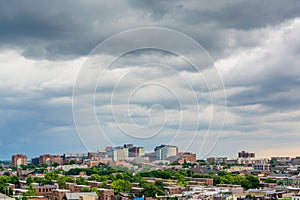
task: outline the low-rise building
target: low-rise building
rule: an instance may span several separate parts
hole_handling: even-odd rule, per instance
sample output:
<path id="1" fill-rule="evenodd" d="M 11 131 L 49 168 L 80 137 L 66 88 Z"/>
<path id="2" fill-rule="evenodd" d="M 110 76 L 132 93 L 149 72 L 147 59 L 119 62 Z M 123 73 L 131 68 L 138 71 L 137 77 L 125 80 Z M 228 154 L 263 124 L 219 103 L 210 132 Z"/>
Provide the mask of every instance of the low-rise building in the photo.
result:
<path id="1" fill-rule="evenodd" d="M 292 196 L 292 200 L 300 200 L 300 194 L 295 194 Z"/>
<path id="2" fill-rule="evenodd" d="M 56 185 L 33 185 L 32 187 L 34 190 L 37 196 L 43 196 L 49 198 L 51 198 L 52 194 L 52 191 L 58 188 L 57 187 Z M 26 185 L 21 189 L 27 189 L 30 187 Z"/>
<path id="3" fill-rule="evenodd" d="M 66 193 L 70 193 L 70 190 L 60 189 L 54 189 L 56 190 L 52 190 L 52 193 L 51 198 L 54 200 L 63 200 L 63 197 L 64 199 Z"/>
<path id="4" fill-rule="evenodd" d="M 65 195 L 65 199 L 68 200 L 97 200 L 98 198 L 97 194 L 94 192 L 80 192 L 78 193 L 66 193 Z"/>
<path id="5" fill-rule="evenodd" d="M 15 199 L 8 196 L 4 194 L 0 193 L 0 200 L 15 200 Z"/>
<path id="6" fill-rule="evenodd" d="M 185 191 L 185 187 L 179 186 L 168 186 L 164 187 L 165 191 L 166 189 L 167 195 L 172 195 L 181 194 Z"/>
<path id="7" fill-rule="evenodd" d="M 191 178 L 189 182 L 190 183 L 195 182 L 196 184 L 196 185 L 204 184 L 207 185 L 213 185 L 213 179 L 211 178 Z M 191 185 L 195 185 L 195 184 L 191 184 Z"/>
<path id="8" fill-rule="evenodd" d="M 114 196 L 114 191 L 113 189 L 99 188 L 98 187 L 99 196 L 99 200 L 112 200 Z"/>
<path id="9" fill-rule="evenodd" d="M 81 192 L 84 188 L 88 188 L 88 189 L 92 187 L 88 185 L 76 185 L 75 183 L 74 188 L 74 192 L 78 192 L 77 193 Z"/>
<path id="10" fill-rule="evenodd" d="M 256 163 L 258 164 L 254 164 L 253 168 L 255 169 L 253 170 L 262 171 L 271 171 L 271 165 L 267 163 Z"/>
<path id="11" fill-rule="evenodd" d="M 250 171 L 255 169 L 253 167 L 245 166 L 232 166 L 228 169 L 225 170 L 228 172 L 235 172 Z"/>
<path id="12" fill-rule="evenodd" d="M 185 162 L 192 163 L 196 162 L 196 154 L 189 152 L 182 152 L 178 154 L 180 155 L 179 156 L 178 163 L 183 164 Z"/>

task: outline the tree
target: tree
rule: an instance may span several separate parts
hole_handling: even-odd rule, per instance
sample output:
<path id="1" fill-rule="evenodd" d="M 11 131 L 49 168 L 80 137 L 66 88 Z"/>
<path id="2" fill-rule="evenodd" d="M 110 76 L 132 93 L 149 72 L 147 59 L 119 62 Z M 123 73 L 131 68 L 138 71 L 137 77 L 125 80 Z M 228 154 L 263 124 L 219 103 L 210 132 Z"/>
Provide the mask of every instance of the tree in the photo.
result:
<path id="1" fill-rule="evenodd" d="M 257 200 L 255 199 L 257 199 L 255 195 L 252 196 L 251 194 L 247 194 L 245 197 L 249 199 Z"/>
<path id="2" fill-rule="evenodd" d="M 118 194 L 120 194 L 122 192 L 130 192 L 132 188 L 132 184 L 129 181 L 125 180 L 117 179 L 119 180 L 116 180 L 111 183 L 111 187 L 114 191 L 115 192 Z"/>
<path id="3" fill-rule="evenodd" d="M 277 181 L 273 179 L 269 178 L 268 177 L 265 181 L 265 183 L 276 183 Z"/>
<path id="4" fill-rule="evenodd" d="M 43 168 L 47 168 L 48 166 L 48 164 L 44 163 L 42 165 Z"/>
<path id="5" fill-rule="evenodd" d="M 57 173 L 53 172 L 49 172 L 45 174 L 44 180 L 45 184 L 51 184 L 52 182 L 52 180 L 56 180 L 60 177 L 59 176 Z"/>
<path id="6" fill-rule="evenodd" d="M 139 174 L 143 177 L 152 177 L 159 178 L 168 179 L 172 177 L 173 173 L 173 171 L 169 169 L 163 171 L 159 170 L 149 171 L 142 172 Z"/>
<path id="7" fill-rule="evenodd" d="M 75 160 L 72 160 L 68 163 L 71 165 L 76 164 Z"/>
<path id="8" fill-rule="evenodd" d="M 249 188 L 244 187 L 247 189 L 254 188 L 259 188 L 260 184 L 259 180 L 256 176 L 248 174 L 248 175 L 245 176 L 246 179 L 249 183 Z"/>
<path id="9" fill-rule="evenodd" d="M 31 176 L 28 176 L 26 180 L 26 184 L 29 185 L 31 185 L 33 182 L 33 180 Z"/>
<path id="10" fill-rule="evenodd" d="M 60 165 L 56 162 L 51 165 L 55 168 L 59 166 Z"/>
<path id="11" fill-rule="evenodd" d="M 71 183 L 73 183 L 74 182 L 74 178 L 69 176 L 64 176 L 65 181 Z"/>
<path id="12" fill-rule="evenodd" d="M 70 182 L 70 183 L 74 182 L 74 179 L 72 177 L 68 176 L 62 176 L 58 178 L 57 181 L 58 184 L 60 188 L 65 188 L 66 184 L 66 182 Z"/>
<path id="13" fill-rule="evenodd" d="M 83 170 L 78 168 L 77 168 L 74 168 L 70 169 L 67 173 L 67 175 L 79 175 L 79 173 Z"/>
<path id="14" fill-rule="evenodd" d="M 20 166 L 22 170 L 27 170 L 28 169 L 27 165 L 23 165 L 23 164 Z"/>
<path id="15" fill-rule="evenodd" d="M 42 184 L 44 183 L 44 179 L 40 177 L 35 177 L 34 180 L 35 183 Z"/>
<path id="16" fill-rule="evenodd" d="M 170 164 L 171 166 L 174 165 L 181 165 L 177 162 L 179 161 L 175 161 Z"/>
<path id="17" fill-rule="evenodd" d="M 92 174 L 89 179 L 91 180 L 100 181 L 102 181 L 100 179 L 102 178 L 97 174 Z"/>
<path id="18" fill-rule="evenodd" d="M 106 188 L 107 186 L 106 181 L 102 181 L 102 183 L 100 187 L 102 188 Z"/>
<path id="19" fill-rule="evenodd" d="M 82 187 L 81 192 L 90 192 L 91 191 L 90 188 L 83 188 Z"/>
<path id="20" fill-rule="evenodd" d="M 276 183 L 279 185 L 284 185 L 284 182 L 281 180 L 280 180 Z"/>
<path id="21" fill-rule="evenodd" d="M 138 174 L 133 177 L 133 182 L 136 183 L 143 184 L 145 181 L 145 179 L 141 176 Z"/>
<path id="22" fill-rule="evenodd" d="M 94 192 L 98 195 L 96 196 L 99 196 L 99 193 L 98 188 L 94 187 L 93 186 L 90 190 L 90 192 Z"/>
<path id="23" fill-rule="evenodd" d="M 186 170 L 187 174 L 188 177 L 192 177 L 192 176 L 194 173 L 194 171 L 193 171 L 189 169 L 190 170 Z"/>
<path id="24" fill-rule="evenodd" d="M 175 176 L 176 180 L 178 181 L 178 185 L 181 186 L 187 186 L 188 183 L 184 175 L 181 174 L 177 172 L 176 171 Z"/>
<path id="25" fill-rule="evenodd" d="M 87 185 L 87 181 L 82 177 L 81 176 L 76 178 L 76 183 L 79 185 Z"/>
<path id="26" fill-rule="evenodd" d="M 146 197 L 156 197 L 156 195 L 164 195 L 165 193 L 160 187 L 152 183 L 146 182 L 141 185 L 144 189 L 141 194 L 142 195 L 144 195 Z"/>
<path id="27" fill-rule="evenodd" d="M 159 180 L 155 181 L 154 185 L 156 186 L 162 190 L 163 190 L 165 185 L 164 185 L 163 181 Z"/>
<path id="28" fill-rule="evenodd" d="M 57 182 L 59 186 L 59 188 L 65 188 L 66 184 L 66 181 L 64 177 L 59 177 L 57 180 Z"/>
<path id="29" fill-rule="evenodd" d="M 3 173 L 3 175 L 8 176 L 10 176 L 10 173 L 7 171 Z"/>
<path id="30" fill-rule="evenodd" d="M 220 182 L 222 184 L 230 184 L 234 181 L 232 179 L 232 175 L 223 175 L 225 176 L 221 177 Z"/>
<path id="31" fill-rule="evenodd" d="M 247 176 L 236 175 L 232 175 L 224 173 L 222 177 L 220 179 L 220 183 L 223 184 L 235 184 L 240 185 L 246 189 L 255 188 L 259 188 L 260 183 L 258 178 L 256 176 L 249 174 L 245 175 Z"/>
<path id="32" fill-rule="evenodd" d="M 12 176 L 11 178 L 10 176 L 10 181 L 9 182 L 16 185 L 19 184 L 19 180 L 18 176 Z"/>
<path id="33" fill-rule="evenodd" d="M 32 184 L 30 184 L 28 191 L 23 194 L 25 196 L 36 196 L 36 193 L 32 186 Z"/>
<path id="34" fill-rule="evenodd" d="M 0 176 L 0 191 L 1 193 L 5 193 L 7 191 L 7 187 L 10 179 L 10 177 L 3 175 L 4 176 Z"/>

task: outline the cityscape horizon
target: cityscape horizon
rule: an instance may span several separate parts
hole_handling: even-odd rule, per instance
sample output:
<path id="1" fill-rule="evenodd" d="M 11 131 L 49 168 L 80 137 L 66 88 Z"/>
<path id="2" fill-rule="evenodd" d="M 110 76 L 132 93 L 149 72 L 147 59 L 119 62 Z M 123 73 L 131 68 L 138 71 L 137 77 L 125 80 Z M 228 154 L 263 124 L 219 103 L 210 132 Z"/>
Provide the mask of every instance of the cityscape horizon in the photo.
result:
<path id="1" fill-rule="evenodd" d="M 107 146 L 107 147 L 103 149 L 99 149 L 92 151 L 73 152 L 60 152 L 56 153 L 46 152 L 40 154 L 28 156 L 27 156 L 29 161 L 31 157 L 32 158 L 37 157 L 41 155 L 47 155 L 47 154 L 51 155 L 55 155 L 74 154 L 87 154 L 91 152 L 101 152 L 105 151 L 106 148 L 116 148 L 121 147 L 127 145 L 132 145 L 127 143 L 120 146 Z M 256 158 L 262 158 L 281 157 L 299 157 L 300 154 L 290 155 L 276 155 L 274 152 L 274 155 L 265 156 L 261 156 L 255 152 Z M 235 153 L 232 153 L 232 156 L 224 155 L 210 155 L 205 158 L 201 158 L 205 160 L 209 157 L 223 157 L 234 158 L 238 157 L 237 154 L 238 156 L 237 152 L 233 152 Z M 24 155 L 28 155 L 25 153 L 21 152 L 17 152 L 8 156 L 6 159 L 1 159 L 0 157 L 0 161 L 7 161 L 11 160 L 11 156 L 18 154 Z M 141 146 L 139 147 L 143 148 L 145 153 L 149 153 L 154 152 L 154 148 L 155 149 L 153 146 L 152 150 L 148 150 Z M 195 154 L 197 159 L 199 159 L 199 156 L 194 152 L 188 152 Z M 181 152 L 179 148 L 177 152 Z M 245 149 L 238 151 L 245 151 Z M 160 144 L 163 145 L 167 145 L 165 144 Z"/>
<path id="2" fill-rule="evenodd" d="M 122 0 L 108 1 L 100 0 L 26 1 L 1 0 L 0 8 L 0 200 L 300 200 L 300 37 L 300 4 L 298 0 L 260 0 L 243 1 L 239 0 L 221 1 L 197 0 Z"/>

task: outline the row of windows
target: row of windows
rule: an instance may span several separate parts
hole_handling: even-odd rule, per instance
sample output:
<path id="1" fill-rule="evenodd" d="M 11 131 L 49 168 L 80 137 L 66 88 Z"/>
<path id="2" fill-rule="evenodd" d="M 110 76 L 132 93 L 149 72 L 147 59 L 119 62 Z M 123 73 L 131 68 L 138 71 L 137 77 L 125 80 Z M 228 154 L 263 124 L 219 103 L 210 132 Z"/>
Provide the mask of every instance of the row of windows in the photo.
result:
<path id="1" fill-rule="evenodd" d="M 39 188 L 38 191 L 41 192 L 51 192 L 53 190 L 50 188 Z"/>

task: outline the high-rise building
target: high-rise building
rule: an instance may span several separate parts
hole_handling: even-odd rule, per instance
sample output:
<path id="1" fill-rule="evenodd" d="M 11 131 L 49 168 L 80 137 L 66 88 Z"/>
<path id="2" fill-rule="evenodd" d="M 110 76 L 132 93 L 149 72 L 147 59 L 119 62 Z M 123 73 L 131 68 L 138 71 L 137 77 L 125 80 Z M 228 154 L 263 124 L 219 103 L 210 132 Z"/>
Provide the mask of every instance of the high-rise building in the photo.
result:
<path id="1" fill-rule="evenodd" d="M 156 159 L 159 160 L 164 160 L 169 157 L 172 156 L 177 156 L 178 154 L 178 147 L 170 145 L 165 145 L 161 144 L 163 145 L 157 146 L 155 147 L 154 151 L 156 154 Z"/>
<path id="2" fill-rule="evenodd" d="M 156 157 L 156 152 L 151 152 L 149 153 L 145 153 L 145 157 L 148 157 L 150 162 L 154 162 L 155 161 L 157 156 Z"/>
<path id="3" fill-rule="evenodd" d="M 124 144 L 124 148 L 126 148 L 130 149 L 134 147 L 133 144 Z"/>
<path id="4" fill-rule="evenodd" d="M 112 158 L 113 161 L 117 161 L 126 160 L 129 158 L 127 157 L 141 157 L 145 155 L 145 152 L 144 147 L 136 147 L 132 144 L 125 144 L 122 146 L 120 146 L 112 148 L 106 148 L 106 153 L 108 157 Z"/>
<path id="5" fill-rule="evenodd" d="M 255 158 L 255 153 L 245 152 L 246 151 L 242 151 L 238 153 L 238 157 L 241 158 Z"/>
<path id="6" fill-rule="evenodd" d="M 114 147 L 116 148 L 109 149 L 107 152 L 108 157 L 111 157 L 113 161 L 117 161 L 126 160 L 128 157 L 128 148 L 120 147 Z"/>
<path id="7" fill-rule="evenodd" d="M 31 159 L 31 164 L 34 165 L 38 165 L 39 163 L 39 157 L 36 157 Z"/>
<path id="8" fill-rule="evenodd" d="M 27 156 L 25 155 L 19 154 L 15 154 L 17 155 L 13 155 L 12 158 L 12 166 L 16 167 L 22 165 L 27 165 Z"/>
<path id="9" fill-rule="evenodd" d="M 129 157 L 141 157 L 145 155 L 145 152 L 144 147 L 133 147 L 128 149 L 129 155 Z"/>

